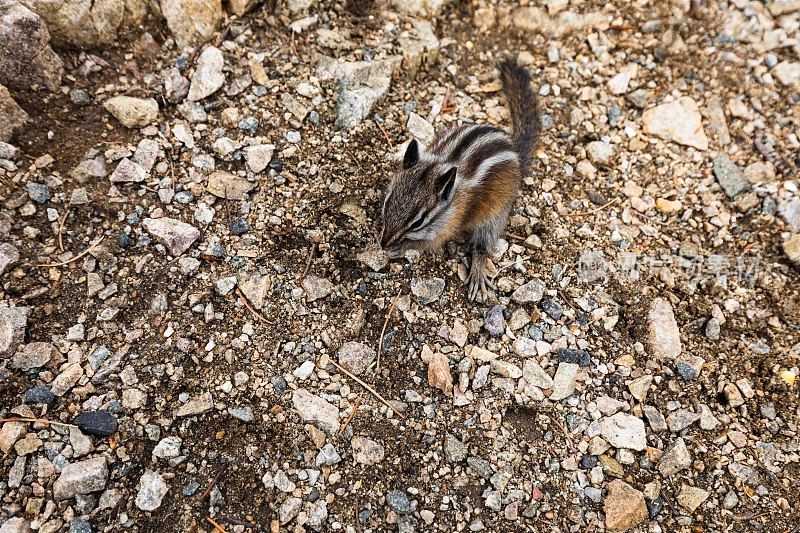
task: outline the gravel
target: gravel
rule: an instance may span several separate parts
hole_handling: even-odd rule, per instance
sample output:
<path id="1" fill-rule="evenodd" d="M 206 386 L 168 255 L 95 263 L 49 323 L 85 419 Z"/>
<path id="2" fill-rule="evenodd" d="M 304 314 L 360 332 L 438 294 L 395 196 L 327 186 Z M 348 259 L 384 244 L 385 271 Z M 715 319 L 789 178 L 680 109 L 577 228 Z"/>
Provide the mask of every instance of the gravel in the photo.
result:
<path id="1" fill-rule="evenodd" d="M 461 3 L 450 0 L 327 3 L 296 0 L 274 5 L 243 0 L 215 4 L 168 0 L 126 6 L 95 2 L 80 20 L 37 1 L 25 4 L 32 13 L 37 67 L 62 64 L 61 77 L 44 68 L 19 70 L 0 92 L 0 415 L 79 425 L 15 421 L 0 424 L 0 526 L 51 531 L 192 529 L 208 516 L 236 533 L 266 515 L 262 529 L 320 531 L 518 531 L 540 523 L 555 531 L 725 530 L 734 514 L 741 530 L 791 530 L 796 493 L 799 353 L 796 307 L 800 257 L 800 184 L 797 180 L 796 48 L 798 8 L 791 2 L 680 2 L 647 11 L 625 2 Z M 391 260 L 378 246 L 383 196 L 406 141 L 467 124 L 511 125 L 493 62 L 508 55 L 528 67 L 541 110 L 541 137 L 509 214 L 509 224 L 485 266 L 495 294 L 488 306 L 467 303 L 468 243 L 448 242 L 440 253 L 414 253 Z M 17 66 L 5 47 L 0 64 Z M 374 363 L 384 324 L 380 367 Z"/>

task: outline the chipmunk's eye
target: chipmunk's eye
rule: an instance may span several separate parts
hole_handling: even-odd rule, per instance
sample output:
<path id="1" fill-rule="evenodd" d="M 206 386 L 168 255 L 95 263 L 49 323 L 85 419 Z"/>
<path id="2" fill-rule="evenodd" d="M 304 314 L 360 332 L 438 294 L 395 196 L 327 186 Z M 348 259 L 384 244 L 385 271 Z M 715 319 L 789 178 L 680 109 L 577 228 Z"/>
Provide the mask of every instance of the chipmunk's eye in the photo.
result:
<path id="1" fill-rule="evenodd" d="M 414 231 L 418 229 L 422 226 L 426 216 L 426 214 L 424 213 L 414 221 L 409 227 L 409 231 Z"/>

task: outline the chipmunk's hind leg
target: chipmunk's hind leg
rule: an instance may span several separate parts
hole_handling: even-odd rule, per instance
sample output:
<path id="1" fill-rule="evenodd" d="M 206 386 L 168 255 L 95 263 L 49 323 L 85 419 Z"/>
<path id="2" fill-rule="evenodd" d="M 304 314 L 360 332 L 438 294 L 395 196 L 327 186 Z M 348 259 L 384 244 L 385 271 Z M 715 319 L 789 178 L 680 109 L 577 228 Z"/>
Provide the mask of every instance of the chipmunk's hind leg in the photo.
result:
<path id="1" fill-rule="evenodd" d="M 471 260 L 470 269 L 467 281 L 469 300 L 486 303 L 494 299 L 494 286 L 488 278 L 486 271 L 486 260 L 494 249 L 506 226 L 508 218 L 508 212 L 506 211 L 475 228 L 471 234 L 468 243 L 471 250 Z"/>

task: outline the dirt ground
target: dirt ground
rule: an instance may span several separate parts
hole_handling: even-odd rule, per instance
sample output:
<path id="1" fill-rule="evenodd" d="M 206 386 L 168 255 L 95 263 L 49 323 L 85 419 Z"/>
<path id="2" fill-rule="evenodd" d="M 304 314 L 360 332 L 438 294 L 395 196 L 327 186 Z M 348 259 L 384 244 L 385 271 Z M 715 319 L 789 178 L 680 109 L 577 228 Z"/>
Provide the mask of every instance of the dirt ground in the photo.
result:
<path id="1" fill-rule="evenodd" d="M 20 486 L 8 486 L 19 452 L 0 455 L 0 520 L 20 515 L 46 531 L 76 531 L 75 518 L 84 518 L 92 531 L 213 531 L 209 517 L 227 531 L 611 531 L 609 483 L 620 478 L 642 497 L 647 513 L 629 526 L 635 531 L 796 531 L 800 461 L 798 369 L 800 354 L 800 269 L 783 249 L 796 232 L 781 207 L 798 198 L 799 87 L 764 82 L 764 55 L 798 64 L 798 44 L 762 51 L 757 42 L 726 34 L 733 12 L 753 21 L 756 2 L 596 2 L 592 0 L 565 2 L 568 13 L 601 13 L 610 21 L 601 28 L 577 27 L 531 30 L 519 21 L 520 3 L 452 2 L 430 20 L 440 49 L 415 75 L 403 64 L 365 119 L 351 129 L 337 126 L 338 82 L 320 80 L 319 55 L 364 62 L 404 53 L 398 35 L 417 19 L 380 2 L 359 1 L 314 4 L 307 13 L 319 18 L 308 30 L 293 35 L 285 6 L 260 5 L 240 19 L 232 18 L 214 44 L 224 52 L 226 84 L 202 102 L 208 121 L 189 124 L 196 146 L 178 141 L 174 125 L 188 120 L 164 95 L 159 76 L 180 57 L 161 21 L 147 25 L 157 47 L 141 51 L 141 29 L 124 36 L 117 46 L 86 52 L 59 50 L 71 78 L 63 83 L 93 95 L 89 106 L 75 106 L 69 93 L 12 93 L 32 119 L 12 144 L 20 149 L 17 171 L 0 174 L 0 197 L 10 230 L 0 240 L 16 246 L 21 260 L 0 278 L 0 296 L 8 307 L 30 307 L 23 343 L 51 342 L 62 359 L 24 372 L 0 357 L 0 416 L 13 417 L 22 405 L 38 418 L 70 422 L 80 413 L 103 408 L 120 423 L 112 437 L 93 437 L 88 452 L 76 453 L 76 437 L 63 428 L 37 423 L 24 428 L 42 442 L 27 455 Z M 512 213 L 503 252 L 491 260 L 504 327 L 495 335 L 485 325 L 491 305 L 467 302 L 463 279 L 468 263 L 462 243 L 451 243 L 442 252 L 371 269 L 359 253 L 375 250 L 383 196 L 414 111 L 439 130 L 469 121 L 508 124 L 504 98 L 493 86 L 497 59 L 526 53 L 545 122 L 534 162 Z M 86 158 L 120 147 L 133 151 L 145 136 L 160 143 L 156 166 L 142 183 L 112 183 L 106 178 L 77 179 L 71 171 Z M 698 150 L 643 131 L 644 110 L 686 95 L 700 105 L 709 148 Z M 106 456 L 109 477 L 95 494 L 56 500 L 42 457 L 54 465 Z M 655 269 L 633 280 L 620 270 L 587 283 L 578 266 L 587 249 L 614 261 L 623 251 L 658 259 Z M 621 403 L 614 409 L 645 421 L 646 449 L 602 446 L 607 397 Z M 151 129 L 125 128 L 101 106 L 112 93 L 155 98 L 161 109 Z M 531 359 L 553 378 L 571 362 L 565 348 L 590 354 L 566 399 L 552 401 L 549 389 L 529 385 L 526 361 Z M 338 367 L 344 342 L 357 341 L 376 351 L 385 325 L 379 371 L 372 364 L 358 376 L 404 414 L 401 418 Z M 177 258 L 147 233 L 140 220 L 168 216 L 201 229 L 195 244 Z M 200 155 L 210 155 L 215 169 L 243 173 L 258 186 L 241 200 L 228 200 L 210 195 Z M 669 303 L 679 330 L 680 355 L 667 360 L 654 355 L 652 304 L 659 298 Z M 253 174 L 239 149 L 223 155 L 213 147 L 219 137 L 276 145 L 270 168 Z M 327 432 L 304 416 L 294 397 L 299 387 L 335 406 L 343 432 Z M 26 390 L 51 385 L 69 362 L 84 368 L 74 386 L 45 406 L 25 401 Z M 720 186 L 712 161 L 727 153 L 748 181 L 749 191 L 732 199 Z M 137 506 L 145 472 L 159 472 L 169 491 L 152 512 Z M 726 272 L 685 277 L 674 260 L 717 256 L 729 262 Z M 432 387 L 425 351 L 445 355 L 457 394 Z M 262 63 L 270 85 L 227 95 L 233 82 L 248 73 L 253 56 Z M 103 346 L 122 358 L 107 380 L 96 383 L 90 355 Z M 670 476 L 658 464 L 677 439 L 686 444 L 690 461 Z M 721 102 L 731 141 L 721 145 L 707 110 L 714 97 Z M 372 465 L 356 459 L 354 435 L 379 443 L 384 453 Z M 629 91 L 612 95 L 607 81 L 631 63 L 639 65 Z M 762 132 L 774 138 L 774 153 L 791 171 L 781 174 L 753 144 Z M 425 305 L 411 280 L 444 279 L 442 295 Z M 537 278 L 547 285 L 543 301 L 520 301 L 515 290 Z M 269 287 L 262 307 L 242 295 L 242 284 L 255 278 Z M 260 120 L 255 131 L 245 131 L 222 116 L 229 107 Z M 214 402 L 201 413 L 181 417 L 175 411 L 207 392 Z M 179 454 L 159 459 L 153 449 L 167 436 L 180 437 Z M 645 401 L 632 396 L 629 382 L 647 375 L 654 377 Z M 292 93 L 312 114 L 301 120 L 286 107 L 282 94 Z M 43 204 L 30 199 L 26 183 L 46 183 L 51 195 Z M 108 65 L 87 77 L 78 72 L 91 52 Z M 759 262 L 749 279 L 734 275 L 737 259 Z M 687 485 L 707 493 L 695 509 L 685 505 Z M 588 146 L 599 141 L 615 147 L 610 159 L 595 156 Z M 481 359 L 471 345 L 489 351 L 515 369 Z M 658 429 L 644 407 L 659 411 L 671 426 Z M 697 418 L 679 431 L 671 427 L 675 413 Z M 88 249 L 102 235 L 104 240 L 76 262 L 48 268 Z M 252 421 L 230 415 L 229 408 L 251 406 Z M 487 384 L 476 386 L 478 367 L 492 364 Z M 101 297 L 87 289 L 98 276 L 110 294 Z M 71 193 L 85 188 L 89 203 L 70 205 Z M 296 95 L 300 82 L 314 86 L 317 98 Z M 307 283 L 320 279 L 327 289 L 317 300 Z M 325 444 L 332 445 L 339 461 L 319 460 Z M 215 212 L 209 224 L 197 221 L 201 205 Z M 519 348 L 521 338 L 538 344 L 532 355 Z M 219 281 L 232 276 L 239 285 L 226 293 Z M 166 188 L 188 199 L 163 202 Z M 198 268 L 187 273 L 182 258 L 197 258 Z M 314 371 L 301 380 L 297 371 L 308 360 Z M 197 53 L 190 55 L 183 74 L 190 79 Z M 636 88 L 646 92 L 646 105 L 633 103 Z M 459 343 L 454 325 L 467 328 L 467 341 Z M 244 234 L 232 231 L 237 218 L 247 222 Z M 411 509 L 390 499 L 399 490 Z M 105 153 L 109 175 L 118 164 Z M 623 506 L 639 508 L 636 494 Z"/>

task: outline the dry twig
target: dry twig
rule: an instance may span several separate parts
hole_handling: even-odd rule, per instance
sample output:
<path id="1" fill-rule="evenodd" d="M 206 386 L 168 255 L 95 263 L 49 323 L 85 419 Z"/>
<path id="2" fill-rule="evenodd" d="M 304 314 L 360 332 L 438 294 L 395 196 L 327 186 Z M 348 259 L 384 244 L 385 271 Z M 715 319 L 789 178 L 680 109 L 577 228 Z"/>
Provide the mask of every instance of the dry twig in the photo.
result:
<path id="1" fill-rule="evenodd" d="M 380 364 L 382 351 L 382 347 L 386 328 L 391 317 L 396 307 L 397 303 L 402 291 L 400 291 L 395 297 L 392 302 L 389 310 L 385 318 L 378 343 L 376 363 L 376 372 L 380 371 Z"/>
<path id="2" fill-rule="evenodd" d="M 46 264 L 41 264 L 35 265 L 38 267 L 58 267 L 67 265 L 80 259 L 89 253 L 98 245 L 102 242 L 106 235 L 103 235 L 88 247 L 82 252 L 76 256 L 66 261 L 60 263 Z"/>
<path id="3" fill-rule="evenodd" d="M 58 225 L 57 234 L 60 251 L 64 252 L 65 250 L 63 243 L 63 230 L 65 222 L 69 214 L 70 209 L 70 205 L 67 205 L 64 214 L 60 220 Z"/>
<path id="4" fill-rule="evenodd" d="M 300 281 L 301 280 L 305 279 L 309 272 L 313 261 L 313 257 L 316 249 L 316 243 L 313 243 L 308 255 L 306 264 L 304 269 L 300 277 Z"/>
<path id="5" fill-rule="evenodd" d="M 223 473 L 226 471 L 227 467 L 223 466 L 220 471 L 216 474 L 207 487 L 200 495 L 198 498 L 199 502 L 205 500 L 209 495 L 213 489 L 217 484 Z"/>
<path id="6" fill-rule="evenodd" d="M 563 216 L 571 217 L 575 217 L 588 216 L 599 212 L 603 210 L 611 205 L 618 203 L 619 199 L 618 198 L 614 198 L 603 205 L 599 207 L 589 211 L 583 212 L 567 213 Z"/>
<path id="7" fill-rule="evenodd" d="M 390 149 L 394 146 L 388 134 L 381 124 L 377 121 L 375 121 L 375 123 L 378 127 L 386 140 L 387 144 L 388 145 Z"/>
<path id="8" fill-rule="evenodd" d="M 360 405 L 362 399 L 362 395 L 359 395 L 355 402 L 353 406 L 350 414 L 342 426 L 337 434 L 337 436 L 342 434 L 350 423 L 358 409 Z"/>
<path id="9" fill-rule="evenodd" d="M 331 358 L 329 362 L 346 375 L 358 383 L 372 394 L 387 407 L 393 411 L 396 415 L 402 419 L 406 417 L 370 386 L 360 379 L 345 369 Z"/>
<path id="10" fill-rule="evenodd" d="M 251 306 L 246 297 L 241 289 L 237 285 L 237 291 L 242 300 L 244 304 L 258 320 L 269 325 L 274 325 L 274 323 L 270 321 L 260 314 L 256 309 Z"/>
<path id="11" fill-rule="evenodd" d="M 225 530 L 222 525 L 221 525 L 213 519 L 210 517 L 206 517 L 206 521 L 213 526 L 214 530 L 215 531 L 219 531 L 223 533 L 225 533 Z"/>
<path id="12" fill-rule="evenodd" d="M 13 422 L 19 422 L 40 423 L 57 426 L 71 428 L 80 428 L 76 425 L 43 419 L 32 418 L 26 417 L 13 417 L 11 418 L 6 418 L 0 419 L 0 423 Z"/>

